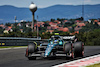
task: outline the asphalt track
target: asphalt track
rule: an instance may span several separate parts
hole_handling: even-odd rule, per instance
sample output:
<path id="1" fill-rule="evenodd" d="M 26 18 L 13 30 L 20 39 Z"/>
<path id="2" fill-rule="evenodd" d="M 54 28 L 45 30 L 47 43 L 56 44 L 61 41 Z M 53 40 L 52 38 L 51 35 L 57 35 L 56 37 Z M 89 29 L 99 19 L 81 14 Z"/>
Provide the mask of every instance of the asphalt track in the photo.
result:
<path id="1" fill-rule="evenodd" d="M 63 63 L 71 61 L 73 61 L 73 59 L 72 58 L 71 60 L 68 56 L 67 60 L 65 56 L 61 57 L 57 57 L 55 60 L 51 60 L 46 58 L 45 59 L 40 57 L 37 58 L 37 60 L 28 60 L 25 56 L 25 50 L 27 49 L 23 48 L 21 49 L 16 49 L 4 50 L 0 50 L 0 67 L 51 67 L 51 66 Z M 85 46 L 85 52 L 84 57 L 87 57 L 95 55 L 100 54 L 100 46 Z M 75 61 L 76 60 L 81 58 L 79 57 L 77 58 L 74 59 Z"/>

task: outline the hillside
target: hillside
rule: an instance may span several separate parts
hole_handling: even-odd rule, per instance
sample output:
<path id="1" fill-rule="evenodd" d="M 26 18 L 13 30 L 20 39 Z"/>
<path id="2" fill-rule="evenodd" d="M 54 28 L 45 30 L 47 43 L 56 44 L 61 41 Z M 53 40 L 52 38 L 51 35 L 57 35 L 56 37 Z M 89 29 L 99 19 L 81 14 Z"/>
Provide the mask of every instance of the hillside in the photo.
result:
<path id="1" fill-rule="evenodd" d="M 59 18 L 69 18 L 67 19 L 73 18 L 77 18 L 82 16 L 82 5 L 72 6 L 74 5 L 53 5 L 55 6 L 51 6 L 46 8 L 42 8 L 40 9 L 39 7 L 35 14 L 35 18 L 38 14 L 39 18 L 38 20 L 50 20 L 52 18 L 56 18 L 54 19 Z M 29 8 L 20 8 L 8 5 L 3 5 L 5 6 L 0 6 L 0 23 L 10 22 L 14 22 L 14 16 L 17 16 L 17 18 L 19 21 L 22 20 L 31 21 L 31 18 L 32 16 L 30 11 Z M 100 18 L 100 11 L 99 7 L 100 9 L 100 4 L 96 5 L 87 5 L 83 6 L 86 8 L 84 9 L 85 15 L 85 20 L 93 18 Z"/>

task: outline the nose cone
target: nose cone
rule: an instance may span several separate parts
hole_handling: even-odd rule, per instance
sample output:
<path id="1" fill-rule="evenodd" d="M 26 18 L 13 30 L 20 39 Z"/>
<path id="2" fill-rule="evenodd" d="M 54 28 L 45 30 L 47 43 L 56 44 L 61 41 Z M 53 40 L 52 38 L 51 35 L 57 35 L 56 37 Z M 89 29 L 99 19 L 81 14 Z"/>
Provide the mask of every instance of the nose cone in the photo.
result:
<path id="1" fill-rule="evenodd" d="M 37 6 L 33 3 L 29 6 L 29 8 L 31 12 L 35 12 L 37 10 Z"/>

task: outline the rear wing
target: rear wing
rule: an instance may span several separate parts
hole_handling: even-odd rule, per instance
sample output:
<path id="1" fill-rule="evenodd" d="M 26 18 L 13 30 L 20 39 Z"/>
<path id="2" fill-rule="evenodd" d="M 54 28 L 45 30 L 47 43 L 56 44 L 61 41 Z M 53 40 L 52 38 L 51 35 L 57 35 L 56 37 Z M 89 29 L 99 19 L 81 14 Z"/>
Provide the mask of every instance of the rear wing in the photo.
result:
<path id="1" fill-rule="evenodd" d="M 75 38 L 75 36 L 61 36 L 63 40 L 74 40 Z"/>
<path id="2" fill-rule="evenodd" d="M 58 36 L 59 39 L 64 40 L 75 40 L 76 37 L 74 36 Z M 55 38 L 55 36 L 52 36 L 50 40 L 53 38 Z"/>

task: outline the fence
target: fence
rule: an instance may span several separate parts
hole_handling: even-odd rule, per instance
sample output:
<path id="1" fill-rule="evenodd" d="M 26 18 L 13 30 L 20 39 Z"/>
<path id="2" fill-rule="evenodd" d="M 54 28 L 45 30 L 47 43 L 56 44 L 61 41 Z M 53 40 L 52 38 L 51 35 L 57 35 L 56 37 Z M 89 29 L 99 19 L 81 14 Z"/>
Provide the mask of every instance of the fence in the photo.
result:
<path id="1" fill-rule="evenodd" d="M 34 41 L 41 41 L 41 38 L 26 38 L 14 37 L 0 37 L 0 46 L 24 46 L 28 45 L 28 44 L 33 42 Z"/>

